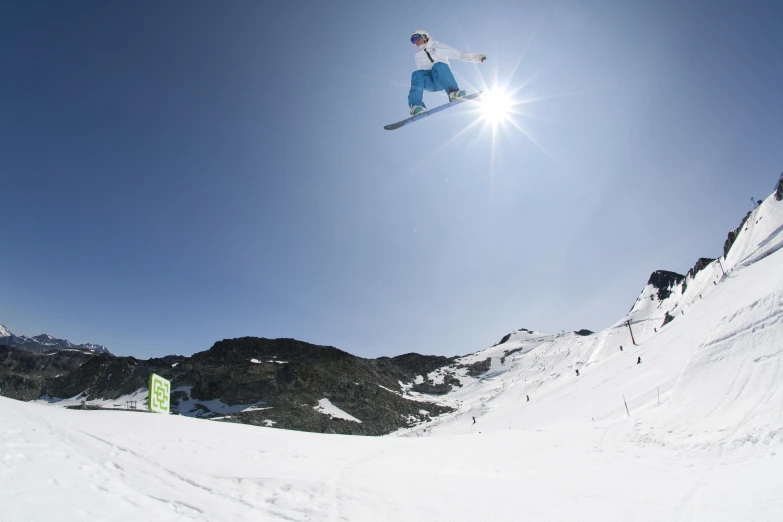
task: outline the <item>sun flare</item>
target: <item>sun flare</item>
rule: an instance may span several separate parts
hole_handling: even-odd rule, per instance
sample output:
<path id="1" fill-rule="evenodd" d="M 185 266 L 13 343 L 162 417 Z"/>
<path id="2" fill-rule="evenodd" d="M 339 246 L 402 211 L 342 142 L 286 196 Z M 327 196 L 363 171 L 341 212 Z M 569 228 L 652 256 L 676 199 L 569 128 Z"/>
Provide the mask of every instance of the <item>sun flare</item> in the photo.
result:
<path id="1" fill-rule="evenodd" d="M 510 95 L 503 91 L 498 89 L 492 89 L 481 96 L 479 101 L 482 118 L 487 122 L 494 125 L 502 123 L 510 119 L 512 107 L 512 100 Z"/>

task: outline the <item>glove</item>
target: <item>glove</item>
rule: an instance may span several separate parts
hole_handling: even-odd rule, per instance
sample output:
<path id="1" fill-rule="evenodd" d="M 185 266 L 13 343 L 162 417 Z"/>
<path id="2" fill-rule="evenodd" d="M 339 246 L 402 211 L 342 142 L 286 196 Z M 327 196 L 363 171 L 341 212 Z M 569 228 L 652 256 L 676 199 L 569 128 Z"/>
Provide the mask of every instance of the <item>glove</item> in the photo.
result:
<path id="1" fill-rule="evenodd" d="M 487 55 L 481 55 L 480 63 L 481 61 L 481 63 L 485 62 L 487 57 L 485 56 Z"/>

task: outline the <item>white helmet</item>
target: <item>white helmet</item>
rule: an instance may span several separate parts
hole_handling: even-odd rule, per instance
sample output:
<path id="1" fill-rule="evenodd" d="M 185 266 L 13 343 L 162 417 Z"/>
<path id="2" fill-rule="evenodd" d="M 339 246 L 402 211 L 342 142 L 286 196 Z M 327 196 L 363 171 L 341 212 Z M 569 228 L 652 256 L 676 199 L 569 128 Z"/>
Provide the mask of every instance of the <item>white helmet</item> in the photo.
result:
<path id="1" fill-rule="evenodd" d="M 425 40 L 425 42 L 431 40 L 431 37 L 429 33 L 425 30 L 417 30 L 412 33 L 411 37 L 411 41 L 412 43 L 416 43 L 415 38 L 418 37 L 423 37 Z"/>

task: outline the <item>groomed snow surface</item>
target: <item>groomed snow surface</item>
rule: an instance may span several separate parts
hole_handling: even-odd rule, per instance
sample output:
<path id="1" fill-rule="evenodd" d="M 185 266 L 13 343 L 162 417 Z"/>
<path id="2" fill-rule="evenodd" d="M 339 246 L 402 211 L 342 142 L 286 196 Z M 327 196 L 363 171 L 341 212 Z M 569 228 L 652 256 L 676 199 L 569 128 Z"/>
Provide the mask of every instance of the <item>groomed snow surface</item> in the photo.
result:
<path id="1" fill-rule="evenodd" d="M 464 368 L 455 371 L 462 385 L 441 399 L 458 411 L 381 438 L 314 434 L 164 415 L 118 411 L 76 411 L 0 398 L 0 520 L 106 520 L 469 521 L 488 520 L 673 521 L 783 521 L 783 252 L 783 204 L 769 197 L 752 215 L 722 267 L 713 262 L 662 302 L 647 287 L 629 314 L 608 330 L 586 337 L 518 331 L 507 342 L 461 359 L 462 365 L 491 359 L 490 369 L 475 379 Z M 322 400 L 318 409 L 326 414 L 351 415 Z M 626 321 L 630 321 L 638 346 L 633 346 Z M 440 370 L 426 377 L 438 382 L 445 374 Z M 666 311 L 676 319 L 661 328 Z"/>

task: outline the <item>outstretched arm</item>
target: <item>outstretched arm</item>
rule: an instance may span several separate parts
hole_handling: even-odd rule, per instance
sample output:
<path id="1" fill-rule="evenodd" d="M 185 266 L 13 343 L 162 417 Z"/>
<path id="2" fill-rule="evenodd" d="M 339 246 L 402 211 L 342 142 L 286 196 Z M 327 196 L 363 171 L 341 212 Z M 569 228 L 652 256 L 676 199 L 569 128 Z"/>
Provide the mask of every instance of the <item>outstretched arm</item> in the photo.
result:
<path id="1" fill-rule="evenodd" d="M 433 46 L 438 53 L 443 56 L 450 59 L 455 59 L 463 61 L 476 63 L 486 61 L 486 56 L 480 53 L 464 53 L 449 46 L 441 42 L 436 42 Z"/>

